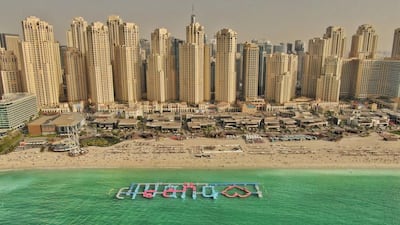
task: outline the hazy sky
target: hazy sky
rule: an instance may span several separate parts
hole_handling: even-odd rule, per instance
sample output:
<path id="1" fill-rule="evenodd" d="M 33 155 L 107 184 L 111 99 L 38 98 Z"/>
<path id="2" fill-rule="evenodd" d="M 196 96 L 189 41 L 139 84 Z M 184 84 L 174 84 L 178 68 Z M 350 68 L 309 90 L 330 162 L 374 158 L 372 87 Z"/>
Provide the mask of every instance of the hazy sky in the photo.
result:
<path id="1" fill-rule="evenodd" d="M 105 22 L 108 15 L 114 14 L 120 15 L 125 22 L 133 22 L 139 25 L 141 37 L 149 39 L 151 32 L 158 27 L 166 27 L 173 36 L 184 39 L 185 26 L 190 22 L 191 8 L 194 3 L 197 21 L 203 25 L 209 38 L 213 38 L 215 33 L 222 28 L 231 28 L 237 32 L 239 41 L 245 41 L 253 39 L 262 39 L 269 40 L 275 43 L 282 42 L 292 42 L 298 38 L 307 43 L 310 38 L 322 36 L 327 26 L 334 25 L 344 26 L 346 33 L 347 39 L 347 50 L 349 50 L 351 37 L 359 25 L 366 23 L 373 24 L 379 36 L 378 49 L 387 51 L 391 50 L 394 29 L 400 27 L 400 0 L 203 0 L 199 1 L 175 0 L 0 0 L 0 32 L 22 34 L 21 21 L 28 16 L 34 15 L 48 22 L 54 26 L 56 39 L 65 45 L 65 33 L 73 17 L 82 16 L 90 23 L 96 21 Z"/>

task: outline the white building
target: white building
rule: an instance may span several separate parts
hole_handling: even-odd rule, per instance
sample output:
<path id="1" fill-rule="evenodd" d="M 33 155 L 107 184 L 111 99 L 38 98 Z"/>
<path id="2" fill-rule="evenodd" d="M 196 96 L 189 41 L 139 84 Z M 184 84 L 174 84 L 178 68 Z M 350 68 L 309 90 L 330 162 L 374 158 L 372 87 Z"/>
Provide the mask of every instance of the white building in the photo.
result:
<path id="1" fill-rule="evenodd" d="M 5 130 L 14 129 L 23 126 L 27 122 L 34 117 L 37 116 L 38 110 L 37 105 L 36 98 L 34 94 L 24 93 L 14 93 L 8 94 L 3 96 L 2 100 L 0 100 L 0 129 L 7 129 Z"/>

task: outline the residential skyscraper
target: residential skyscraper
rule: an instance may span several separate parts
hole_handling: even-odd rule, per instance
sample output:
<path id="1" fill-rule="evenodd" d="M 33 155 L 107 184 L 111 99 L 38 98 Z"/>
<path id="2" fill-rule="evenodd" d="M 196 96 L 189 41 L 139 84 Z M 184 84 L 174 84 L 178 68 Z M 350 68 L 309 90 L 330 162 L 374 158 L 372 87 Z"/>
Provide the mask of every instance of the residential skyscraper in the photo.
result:
<path id="1" fill-rule="evenodd" d="M 27 92 L 36 94 L 39 107 L 51 107 L 58 106 L 59 102 L 60 91 L 62 80 L 62 74 L 60 60 L 59 44 L 54 39 L 53 26 L 44 21 L 43 21 L 36 17 L 31 16 L 22 21 L 22 24 L 24 40 L 21 44 L 21 49 L 23 61 L 22 66 L 23 75 L 22 76 L 22 80 L 23 90 Z"/>
<path id="2" fill-rule="evenodd" d="M 325 61 L 325 59 L 328 55 L 329 49 L 330 51 L 329 45 L 327 39 L 319 38 L 314 38 L 309 41 L 308 48 L 308 54 L 304 56 L 303 72 L 301 88 L 301 94 L 306 97 L 315 98 L 316 94 L 317 84 L 317 80 L 322 73 L 323 68 Z"/>
<path id="3" fill-rule="evenodd" d="M 324 39 L 330 40 L 329 41 L 330 48 L 328 54 L 330 56 L 344 57 L 345 45 L 346 41 L 344 29 L 343 27 L 334 26 L 330 26 L 326 29 L 326 33 L 324 35 Z"/>
<path id="4" fill-rule="evenodd" d="M 170 51 L 171 46 L 170 37 L 170 33 L 164 28 L 158 28 L 153 31 L 151 37 L 151 52 L 149 58 L 149 68 L 147 72 L 147 87 L 149 87 L 147 93 L 147 100 L 153 101 L 164 102 L 168 100 L 172 100 L 172 96 L 168 96 L 168 92 L 170 88 L 174 88 L 167 84 L 173 84 L 173 80 L 170 81 L 169 78 L 174 79 L 174 76 L 168 77 L 170 74 L 168 70 L 171 67 L 168 64 L 168 59 Z"/>
<path id="5" fill-rule="evenodd" d="M 92 103 L 96 104 L 98 108 L 105 106 L 110 105 L 114 103 L 114 93 L 113 82 L 112 69 L 110 57 L 109 35 L 107 26 L 100 22 L 95 22 L 88 26 L 87 30 L 88 38 L 88 50 L 87 54 L 88 62 L 87 66 L 88 68 L 88 74 L 89 98 L 91 99 Z"/>
<path id="6" fill-rule="evenodd" d="M 115 52 L 114 47 L 119 46 L 120 44 L 120 33 L 119 28 L 120 26 L 123 22 L 121 18 L 117 15 L 110 15 L 107 20 L 107 25 L 109 32 L 109 42 L 111 58 L 111 62 L 113 63 L 115 56 Z"/>
<path id="7" fill-rule="evenodd" d="M 67 96 L 68 102 L 73 102 L 88 101 L 88 73 L 87 62 L 88 40 L 87 31 L 88 23 L 81 17 L 77 17 L 73 19 L 70 28 L 67 32 L 67 45 L 68 47 L 63 56 L 64 57 L 65 69 L 64 74 L 65 72 L 67 91 Z"/>
<path id="8" fill-rule="evenodd" d="M 258 96 L 258 78 L 259 56 L 259 47 L 255 44 L 246 42 L 244 46 L 243 55 L 243 77 L 244 81 L 243 88 L 243 93 L 244 91 L 243 97 L 245 101 L 256 99 Z"/>
<path id="9" fill-rule="evenodd" d="M 352 98 L 356 95 L 355 94 L 357 79 L 357 74 L 359 73 L 359 69 L 360 59 L 354 58 L 351 58 L 347 59 L 342 59 L 342 65 L 340 91 L 340 98 Z"/>
<path id="10" fill-rule="evenodd" d="M 22 66 L 22 62 L 21 53 L 19 47 L 20 38 L 19 35 L 15 34 L 12 34 L 0 33 L 0 45 L 3 49 L 4 48 L 9 51 L 12 51 L 13 53 L 16 57 L 17 59 L 18 69 L 21 73 Z"/>
<path id="11" fill-rule="evenodd" d="M 286 52 L 287 51 L 286 53 L 289 54 L 294 54 L 293 48 L 293 44 L 291 43 L 287 43 L 286 47 L 287 46 Z"/>
<path id="12" fill-rule="evenodd" d="M 289 101 L 295 97 L 296 84 L 297 80 L 297 56 L 292 54 L 280 53 L 276 53 L 267 55 L 266 60 L 267 75 L 266 84 L 266 88 L 265 97 L 266 101 L 272 101 L 279 104 L 282 104 Z"/>
<path id="13" fill-rule="evenodd" d="M 21 80 L 20 75 L 18 68 L 17 62 L 17 58 L 13 51 L 8 51 L 3 48 L 0 48 L 0 99 L 3 94 L 22 92 L 20 84 Z"/>
<path id="14" fill-rule="evenodd" d="M 176 97 L 175 95 L 174 99 L 179 99 L 180 94 L 179 93 L 180 87 L 179 83 L 180 79 L 180 76 L 179 71 L 180 73 L 179 60 L 180 56 L 179 55 L 179 46 L 184 43 L 184 41 L 176 38 L 171 38 L 171 57 L 171 62 L 173 65 L 172 67 L 175 71 L 176 76 L 175 81 L 175 91 Z"/>
<path id="15" fill-rule="evenodd" d="M 81 53 L 86 54 L 88 46 L 87 45 L 87 31 L 88 23 L 81 17 L 74 17 L 72 21 L 70 28 L 67 32 L 67 47 L 71 47 L 79 50 Z"/>
<path id="16" fill-rule="evenodd" d="M 349 59 L 343 60 L 341 83 L 340 97 L 344 97 L 357 98 L 361 99 L 378 97 L 382 96 L 392 98 L 400 98 L 400 60 L 386 59 L 376 59 L 372 60 L 353 58 Z"/>
<path id="17" fill-rule="evenodd" d="M 242 95 L 243 91 L 242 89 L 243 83 L 243 51 L 244 45 L 243 43 L 239 43 L 238 45 L 237 43 L 237 52 L 235 58 L 235 63 L 236 79 L 236 91 L 237 89 L 236 98 L 238 99 L 242 99 Z"/>
<path id="18" fill-rule="evenodd" d="M 362 24 L 364 25 L 359 26 L 357 30 L 356 34 L 354 34 L 352 38 L 351 49 L 349 57 L 353 57 L 365 59 L 374 59 L 377 47 L 378 40 L 378 36 L 376 33 L 375 29 L 372 25 L 366 24 Z"/>
<path id="19" fill-rule="evenodd" d="M 236 100 L 236 83 L 235 60 L 236 55 L 237 33 L 230 29 L 222 29 L 216 33 L 217 43 L 215 74 L 215 101 L 220 102 L 234 103 Z"/>
<path id="20" fill-rule="evenodd" d="M 88 87 L 87 82 L 86 63 L 86 59 L 85 54 L 77 49 L 72 47 L 68 47 L 68 48 L 64 55 L 65 65 L 65 72 L 67 92 L 67 101 L 73 103 L 73 102 L 88 101 Z"/>
<path id="21" fill-rule="evenodd" d="M 199 24 L 195 19 L 195 15 L 191 15 L 191 22 L 186 28 L 186 43 L 180 45 L 179 50 L 179 97 L 181 101 L 184 101 L 190 104 L 198 104 L 204 100 L 204 42 L 205 38 L 204 27 Z"/>
<path id="22" fill-rule="evenodd" d="M 323 101 L 330 102 L 338 102 L 339 100 L 341 78 L 342 68 L 342 61 L 340 57 L 334 56 L 330 56 L 326 58 L 322 75 L 318 78 L 317 82 L 316 99 Z"/>
<path id="23" fill-rule="evenodd" d="M 400 59 L 400 28 L 397 28 L 396 30 L 395 28 L 393 42 L 392 53 L 391 57 L 396 59 Z"/>
<path id="24" fill-rule="evenodd" d="M 304 42 L 300 40 L 295 40 L 295 47 L 294 45 L 295 50 L 297 53 L 302 52 L 304 52 Z"/>
<path id="25" fill-rule="evenodd" d="M 119 25 L 119 42 L 118 40 L 119 45 L 114 46 L 115 55 L 114 64 L 114 87 L 116 100 L 124 103 L 128 103 L 130 106 L 136 103 L 141 100 L 142 89 L 141 86 L 141 65 L 139 41 L 139 28 L 136 24 L 132 23 L 123 23 Z"/>
<path id="26" fill-rule="evenodd" d="M 204 95 L 203 100 L 206 101 L 211 101 L 212 97 L 211 93 L 213 84 L 212 81 L 212 64 L 215 59 L 213 56 L 213 45 L 211 44 L 205 44 L 204 47 L 204 65 L 203 72 L 204 70 L 203 82 L 203 86 L 204 90 L 203 91 Z"/>
<path id="27" fill-rule="evenodd" d="M 400 98 L 400 60 L 384 60 L 378 59 L 376 60 L 360 60 L 356 81 L 355 98 L 363 98 L 378 97 L 383 96 L 393 98 Z"/>
<path id="28" fill-rule="evenodd" d="M 301 89 L 301 94 L 311 98 L 319 98 L 325 101 L 336 99 L 336 97 L 325 97 L 328 96 L 333 96 L 332 91 L 337 89 L 339 94 L 340 87 L 340 73 L 334 73 L 332 68 L 334 64 L 341 69 L 341 64 L 330 61 L 331 66 L 325 67 L 325 62 L 327 57 L 333 57 L 342 58 L 345 50 L 345 39 L 346 41 L 344 30 L 342 27 L 334 26 L 329 26 L 326 30 L 326 32 L 322 38 L 314 38 L 309 41 L 308 54 L 304 56 Z M 330 78 L 339 80 L 338 83 L 333 82 L 328 82 Z M 319 79 L 322 75 L 323 77 L 324 82 Z M 326 85 L 335 85 L 329 87 Z M 335 86 L 337 83 L 339 87 Z M 321 91 L 325 92 L 327 93 L 321 93 Z M 319 83 L 320 87 L 317 87 Z"/>

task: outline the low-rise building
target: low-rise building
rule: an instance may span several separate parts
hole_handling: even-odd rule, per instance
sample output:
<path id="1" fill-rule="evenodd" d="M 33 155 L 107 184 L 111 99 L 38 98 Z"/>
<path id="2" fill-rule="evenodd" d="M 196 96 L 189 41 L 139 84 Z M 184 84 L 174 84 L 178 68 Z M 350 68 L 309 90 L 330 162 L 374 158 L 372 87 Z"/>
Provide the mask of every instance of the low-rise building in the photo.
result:
<path id="1" fill-rule="evenodd" d="M 278 119 L 274 117 L 268 117 L 264 118 L 264 128 L 268 131 L 279 131 L 281 126 L 280 127 L 280 123 Z"/>
<path id="2" fill-rule="evenodd" d="M 28 131 L 30 135 L 35 136 L 54 134 L 63 135 L 67 135 L 75 131 L 78 131 L 85 123 L 85 119 L 82 114 L 78 113 L 63 113 L 65 114 L 50 116 L 43 116 L 32 122 L 28 124 Z"/>
<path id="3" fill-rule="evenodd" d="M 8 130 L 13 129 L 24 126 L 28 122 L 33 118 L 37 116 L 38 111 L 36 97 L 35 95 L 26 93 L 15 93 L 9 94 L 3 96 L 2 100 L 0 100 L 0 129 Z"/>

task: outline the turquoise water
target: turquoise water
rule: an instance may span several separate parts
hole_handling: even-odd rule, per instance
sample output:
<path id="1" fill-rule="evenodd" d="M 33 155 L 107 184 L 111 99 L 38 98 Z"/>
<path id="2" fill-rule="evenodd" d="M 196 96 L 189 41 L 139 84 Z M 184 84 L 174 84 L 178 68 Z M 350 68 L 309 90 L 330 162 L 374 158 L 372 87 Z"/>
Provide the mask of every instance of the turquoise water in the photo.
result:
<path id="1" fill-rule="evenodd" d="M 31 171 L 0 172 L 0 224 L 138 224 L 142 225 L 153 224 L 186 224 L 190 225 L 205 224 L 247 225 L 256 224 L 367 224 L 400 224 L 400 171 L 364 170 L 224 170 L 166 170 L 110 169 L 102 170 L 87 170 Z M 215 200 L 199 197 L 196 201 L 190 198 L 182 199 L 165 199 L 159 196 L 150 200 L 139 197 L 135 200 L 118 200 L 114 197 L 119 188 L 128 186 L 135 182 L 191 182 L 260 182 L 264 194 L 263 198 L 250 197 L 245 199 L 232 199 L 221 197 Z"/>

